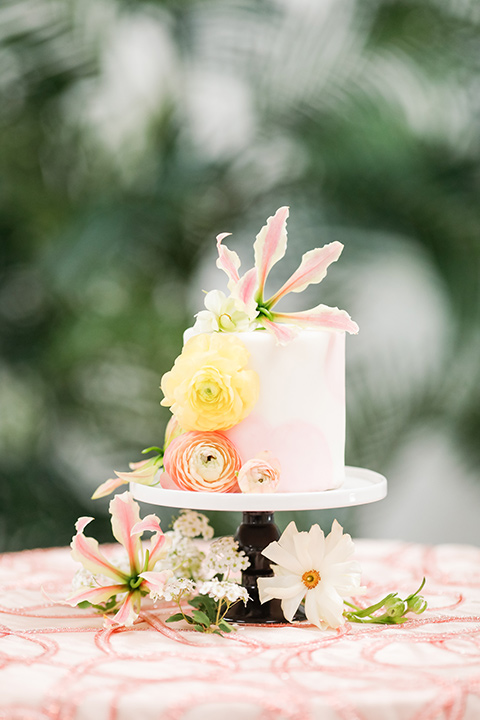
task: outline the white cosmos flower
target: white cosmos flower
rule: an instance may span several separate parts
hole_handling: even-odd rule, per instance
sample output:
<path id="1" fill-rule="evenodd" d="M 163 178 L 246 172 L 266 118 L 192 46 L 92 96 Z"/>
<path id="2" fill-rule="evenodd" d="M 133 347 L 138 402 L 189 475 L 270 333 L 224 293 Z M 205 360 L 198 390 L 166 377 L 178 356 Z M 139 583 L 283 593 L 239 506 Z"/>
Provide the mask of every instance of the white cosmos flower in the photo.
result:
<path id="1" fill-rule="evenodd" d="M 344 623 L 343 611 L 344 607 L 343 598 L 363 593 L 366 589 L 360 586 L 361 569 L 358 563 L 352 560 L 354 549 L 352 540 L 335 519 L 329 536 L 325 537 L 318 524 L 313 525 L 308 532 L 299 532 L 294 522 L 290 523 L 278 541 L 267 546 L 262 554 L 277 564 L 272 566 L 274 577 L 261 578 L 257 580 L 261 604 L 275 598 L 280 599 L 283 613 L 286 619 L 291 622 L 302 600 L 305 599 L 305 613 L 308 620 L 320 628 L 336 628 Z"/>
<path id="2" fill-rule="evenodd" d="M 184 341 L 186 342 L 191 336 L 203 333 L 220 332 L 242 332 L 250 329 L 257 313 L 256 309 L 249 308 L 239 299 L 231 296 L 227 297 L 222 291 L 214 290 L 207 293 L 205 297 L 204 302 L 206 309 L 197 313 L 195 325 L 184 333 Z"/>

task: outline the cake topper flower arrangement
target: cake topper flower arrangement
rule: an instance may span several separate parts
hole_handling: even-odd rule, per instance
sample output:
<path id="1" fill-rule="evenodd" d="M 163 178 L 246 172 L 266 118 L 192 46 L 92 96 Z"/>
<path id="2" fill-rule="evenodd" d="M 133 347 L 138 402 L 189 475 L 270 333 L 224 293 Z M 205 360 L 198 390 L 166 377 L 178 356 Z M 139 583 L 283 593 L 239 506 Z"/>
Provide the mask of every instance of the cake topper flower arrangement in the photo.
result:
<path id="1" fill-rule="evenodd" d="M 310 285 L 319 283 L 323 280 L 331 263 L 338 260 L 344 246 L 337 241 L 305 253 L 298 268 L 273 296 L 265 299 L 265 284 L 272 267 L 285 256 L 287 245 L 287 234 L 286 225 L 289 212 L 289 207 L 280 207 L 259 232 L 254 243 L 254 266 L 241 276 L 239 272 L 241 263 L 237 253 L 228 249 L 222 242 L 231 233 L 224 233 L 217 236 L 217 248 L 218 252 L 217 267 L 225 272 L 228 278 L 229 297 L 219 290 L 210 291 L 204 299 L 206 310 L 198 312 L 195 325 L 186 334 L 187 338 L 195 334 L 217 332 L 242 332 L 247 330 L 264 329 L 272 333 L 280 344 L 284 344 L 293 339 L 300 328 L 320 328 L 358 333 L 358 326 L 345 311 L 321 304 L 309 310 L 288 313 L 274 309 L 278 302 L 289 293 L 300 293 Z"/>

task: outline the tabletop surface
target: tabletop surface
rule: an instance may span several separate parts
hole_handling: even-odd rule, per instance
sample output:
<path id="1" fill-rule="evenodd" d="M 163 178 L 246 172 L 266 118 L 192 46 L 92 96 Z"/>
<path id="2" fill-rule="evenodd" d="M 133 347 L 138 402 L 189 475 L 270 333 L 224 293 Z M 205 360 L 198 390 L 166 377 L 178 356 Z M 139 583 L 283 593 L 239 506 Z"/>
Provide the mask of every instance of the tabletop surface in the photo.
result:
<path id="1" fill-rule="evenodd" d="M 394 590 L 405 596 L 417 588 L 424 574 L 428 580 L 423 592 L 430 609 L 402 626 L 359 625 L 346 623 L 339 631 L 321 631 L 306 623 L 268 627 L 239 626 L 237 632 L 222 637 L 197 633 L 180 624 L 167 626 L 163 620 L 175 610 L 165 602 L 146 606 L 134 628 L 113 631 L 103 628 L 102 617 L 92 612 L 54 604 L 44 597 L 65 598 L 77 565 L 71 560 L 68 549 L 34 550 L 0 556 L 0 720 L 226 720 L 451 720 L 480 719 L 480 548 L 449 545 L 430 547 L 403 543 L 357 540 L 355 553 L 363 568 L 363 583 L 368 586 L 367 600 L 373 601 Z"/>

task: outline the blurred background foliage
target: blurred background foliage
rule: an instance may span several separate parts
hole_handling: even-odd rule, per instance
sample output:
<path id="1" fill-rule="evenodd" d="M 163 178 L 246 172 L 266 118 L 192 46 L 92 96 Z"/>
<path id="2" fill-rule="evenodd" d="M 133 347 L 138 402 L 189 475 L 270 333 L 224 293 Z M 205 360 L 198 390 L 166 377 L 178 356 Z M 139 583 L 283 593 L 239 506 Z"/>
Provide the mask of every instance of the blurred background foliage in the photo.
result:
<path id="1" fill-rule="evenodd" d="M 348 416 L 347 463 L 379 470 L 390 477 L 390 504 L 337 513 L 351 532 L 372 536 L 392 533 L 416 540 L 479 539 L 477 525 L 465 535 L 468 518 L 455 504 L 462 488 L 471 513 L 478 509 L 480 404 L 479 377 L 480 4 L 472 1 L 420 0 L 157 0 L 3 0 L 0 9 L 0 475 L 0 550 L 68 544 L 78 515 L 95 515 L 97 538 L 109 540 L 108 502 L 88 499 L 97 485 L 138 458 L 143 447 L 160 444 L 169 412 L 160 406 L 159 380 L 181 350 L 182 333 L 202 305 L 202 290 L 223 286 L 223 274 L 215 270 L 214 237 L 223 230 L 234 233 L 231 245 L 246 259 L 261 224 L 281 205 L 290 204 L 289 255 L 279 272 L 286 275 L 306 250 L 336 239 L 346 244 L 341 261 L 310 298 L 346 308 L 362 327 L 360 335 L 348 341 Z M 231 530 L 239 519 L 214 515 L 218 532 Z M 300 525 L 311 522 L 314 514 L 298 514 Z M 419 499 L 417 525 L 411 497 Z M 445 514 L 437 508 L 444 492 Z"/>

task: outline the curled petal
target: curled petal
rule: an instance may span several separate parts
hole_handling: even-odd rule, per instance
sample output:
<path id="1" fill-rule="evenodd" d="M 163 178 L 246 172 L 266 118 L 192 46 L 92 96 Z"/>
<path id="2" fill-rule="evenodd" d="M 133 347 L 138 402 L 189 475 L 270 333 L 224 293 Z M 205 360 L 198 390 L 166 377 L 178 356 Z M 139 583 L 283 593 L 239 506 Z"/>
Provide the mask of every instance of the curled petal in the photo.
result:
<path id="1" fill-rule="evenodd" d="M 295 326 L 272 322 L 263 317 L 262 318 L 262 324 L 276 339 L 277 344 L 281 345 L 285 345 L 295 338 L 298 334 L 298 330 Z"/>
<path id="2" fill-rule="evenodd" d="M 157 562 L 161 559 L 165 557 L 170 546 L 170 540 L 161 531 L 154 534 L 150 540 L 149 557 L 147 570 L 152 570 Z"/>
<path id="3" fill-rule="evenodd" d="M 235 287 L 233 291 L 234 296 L 245 305 L 248 315 L 253 319 L 258 314 L 256 298 L 257 278 L 257 268 L 252 268 L 244 274 Z"/>
<path id="4" fill-rule="evenodd" d="M 91 518 L 80 518 L 76 525 L 77 529 L 77 534 L 73 537 L 71 545 L 73 559 L 81 563 L 85 569 L 89 570 L 93 575 L 100 574 L 112 578 L 116 581 L 125 582 L 126 576 L 111 563 L 107 559 L 99 550 L 98 543 L 94 538 L 86 537 L 83 533 L 84 528 Z"/>
<path id="5" fill-rule="evenodd" d="M 128 484 L 127 480 L 120 478 L 114 478 L 106 481 L 99 486 L 91 496 L 92 499 L 98 499 L 106 496 L 112 493 L 116 489 L 123 484 Z"/>
<path id="6" fill-rule="evenodd" d="M 120 480 L 126 483 L 131 482 L 137 482 L 137 483 L 150 486 L 156 483 L 155 477 L 158 469 L 157 464 L 151 464 L 145 467 L 144 463 L 150 463 L 150 460 L 140 462 L 142 466 L 130 472 L 119 472 L 115 471 L 115 473 Z"/>
<path id="7" fill-rule="evenodd" d="M 291 313 L 271 313 L 275 322 L 292 324 L 297 327 L 304 328 L 322 328 L 340 331 L 346 331 L 352 334 L 356 334 L 359 329 L 357 324 L 350 317 L 346 311 L 321 304 L 310 310 Z"/>
<path id="8" fill-rule="evenodd" d="M 280 289 L 268 302 L 268 306 L 271 307 L 279 301 L 282 297 L 291 292 L 299 293 L 306 289 L 311 284 L 316 284 L 322 281 L 327 273 L 327 269 L 331 263 L 337 260 L 342 252 L 343 246 L 340 242 L 336 241 L 319 248 L 315 249 L 308 252 L 303 255 L 301 263 L 299 267 Z"/>
<path id="9" fill-rule="evenodd" d="M 123 545 L 127 552 L 132 572 L 136 572 L 139 568 L 141 548 L 141 544 L 139 536 L 131 531 L 140 522 L 139 505 L 134 501 L 132 496 L 128 491 L 116 496 L 111 500 L 109 508 L 111 515 L 112 532 L 116 540 Z"/>
<path id="10" fill-rule="evenodd" d="M 165 588 L 166 582 L 173 576 L 171 571 L 154 572 L 152 571 L 147 571 L 140 574 L 140 576 L 143 580 L 142 586 L 149 590 L 152 595 L 158 596 L 162 594 Z"/>
<path id="11" fill-rule="evenodd" d="M 287 239 L 286 223 L 289 212 L 289 207 L 280 207 L 273 217 L 268 218 L 266 225 L 263 227 L 257 236 L 254 244 L 255 262 L 255 266 L 258 272 L 258 298 L 262 299 L 265 282 L 268 275 L 274 264 L 284 257 L 286 251 Z"/>
<path id="12" fill-rule="evenodd" d="M 75 526 L 77 533 L 83 533 L 83 531 L 88 524 L 94 520 L 94 518 L 89 516 L 82 516 L 76 521 Z"/>
<path id="13" fill-rule="evenodd" d="M 112 596 L 125 592 L 126 588 L 125 584 L 117 584 L 113 585 L 105 586 L 79 590 L 63 602 L 73 607 L 83 602 L 88 602 L 95 605 L 108 601 Z"/>
<path id="14" fill-rule="evenodd" d="M 229 250 L 226 246 L 222 245 L 222 240 L 232 233 L 222 233 L 216 237 L 218 254 L 219 256 L 216 262 L 217 267 L 225 272 L 229 279 L 228 285 L 230 292 L 240 279 L 238 271 L 241 264 L 239 257 L 236 252 Z"/>
<path id="15" fill-rule="evenodd" d="M 147 516 L 133 526 L 131 532 L 132 535 L 137 535 L 141 536 L 145 531 L 161 532 L 160 525 L 160 520 L 156 515 L 152 514 Z"/>
<path id="16" fill-rule="evenodd" d="M 131 592 L 126 597 L 117 613 L 112 617 L 104 616 L 104 626 L 109 628 L 131 626 L 137 618 L 140 610 L 140 602 L 141 598 L 139 592 Z"/>

